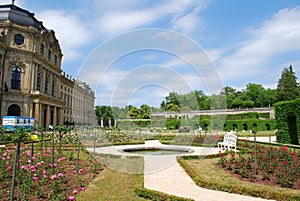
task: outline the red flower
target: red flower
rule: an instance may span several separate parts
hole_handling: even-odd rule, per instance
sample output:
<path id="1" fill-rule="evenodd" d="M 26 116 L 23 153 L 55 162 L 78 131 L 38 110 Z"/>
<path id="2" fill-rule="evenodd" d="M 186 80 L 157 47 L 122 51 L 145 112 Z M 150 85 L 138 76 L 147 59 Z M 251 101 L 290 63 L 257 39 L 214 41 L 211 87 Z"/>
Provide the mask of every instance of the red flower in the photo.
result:
<path id="1" fill-rule="evenodd" d="M 235 153 L 231 153 L 231 157 L 234 157 L 235 155 Z"/>
<path id="2" fill-rule="evenodd" d="M 280 149 L 283 151 L 288 151 L 287 147 L 285 146 L 284 146 Z"/>
<path id="3" fill-rule="evenodd" d="M 299 157 L 297 155 L 293 155 L 293 158 L 296 159 Z"/>
<path id="4" fill-rule="evenodd" d="M 224 152 L 222 155 L 222 157 L 223 159 L 226 155 Z"/>
<path id="5" fill-rule="evenodd" d="M 247 147 L 247 144 L 246 143 L 242 146 Z"/>
<path id="6" fill-rule="evenodd" d="M 287 161 L 283 161 L 282 163 L 283 165 L 287 165 L 289 163 Z"/>

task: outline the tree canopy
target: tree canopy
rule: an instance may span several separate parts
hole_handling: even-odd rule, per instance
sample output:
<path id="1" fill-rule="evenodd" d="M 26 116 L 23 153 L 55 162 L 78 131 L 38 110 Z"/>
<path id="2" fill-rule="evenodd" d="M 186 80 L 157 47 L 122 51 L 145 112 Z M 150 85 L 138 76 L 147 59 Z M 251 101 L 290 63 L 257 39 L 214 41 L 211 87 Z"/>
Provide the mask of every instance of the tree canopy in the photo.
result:
<path id="1" fill-rule="evenodd" d="M 282 101 L 293 100 L 300 96 L 299 86 L 296 80 L 297 79 L 291 65 L 287 68 L 283 68 L 285 69 L 282 71 L 281 77 L 278 82 L 277 88 L 276 101 Z"/>

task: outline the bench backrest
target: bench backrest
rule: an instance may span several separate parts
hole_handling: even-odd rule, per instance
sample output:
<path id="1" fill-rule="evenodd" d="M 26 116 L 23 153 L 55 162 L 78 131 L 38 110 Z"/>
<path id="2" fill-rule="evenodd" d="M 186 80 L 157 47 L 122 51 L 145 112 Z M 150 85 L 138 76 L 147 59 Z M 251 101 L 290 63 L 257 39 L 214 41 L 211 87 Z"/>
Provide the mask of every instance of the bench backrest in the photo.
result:
<path id="1" fill-rule="evenodd" d="M 237 140 L 237 136 L 233 135 L 235 134 L 230 133 L 226 133 L 224 136 L 223 143 L 230 145 L 236 145 Z"/>

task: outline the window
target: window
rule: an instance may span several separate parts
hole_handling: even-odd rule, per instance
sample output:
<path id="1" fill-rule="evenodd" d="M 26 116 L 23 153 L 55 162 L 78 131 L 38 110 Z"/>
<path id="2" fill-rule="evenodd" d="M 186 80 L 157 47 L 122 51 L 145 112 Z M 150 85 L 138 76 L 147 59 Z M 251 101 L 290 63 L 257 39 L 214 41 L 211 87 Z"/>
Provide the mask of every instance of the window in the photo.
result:
<path id="1" fill-rule="evenodd" d="M 21 112 L 20 107 L 18 105 L 14 104 L 8 107 L 7 116 L 20 116 Z"/>
<path id="2" fill-rule="evenodd" d="M 40 91 L 41 83 L 41 75 L 39 72 L 37 75 L 37 79 L 36 90 Z"/>
<path id="3" fill-rule="evenodd" d="M 55 55 L 54 58 L 54 64 L 57 64 L 57 55 Z"/>
<path id="4" fill-rule="evenodd" d="M 45 81 L 45 85 L 44 92 L 47 93 L 48 93 L 48 78 L 46 76 Z"/>
<path id="5" fill-rule="evenodd" d="M 51 58 L 51 50 L 48 50 L 48 59 L 50 62 Z"/>
<path id="6" fill-rule="evenodd" d="M 11 76 L 11 89 L 12 89 L 20 90 L 21 89 L 20 84 L 21 86 L 21 72 L 22 72 L 20 68 L 19 67 L 15 67 L 12 69 Z"/>
<path id="7" fill-rule="evenodd" d="M 55 86 L 54 77 L 52 81 L 51 95 L 54 96 Z"/>
<path id="8" fill-rule="evenodd" d="M 41 43 L 40 46 L 40 53 L 43 57 L 44 53 L 44 44 Z"/>
<path id="9" fill-rule="evenodd" d="M 24 42 L 24 36 L 20 34 L 16 34 L 14 37 L 14 41 L 16 45 L 22 45 Z"/>

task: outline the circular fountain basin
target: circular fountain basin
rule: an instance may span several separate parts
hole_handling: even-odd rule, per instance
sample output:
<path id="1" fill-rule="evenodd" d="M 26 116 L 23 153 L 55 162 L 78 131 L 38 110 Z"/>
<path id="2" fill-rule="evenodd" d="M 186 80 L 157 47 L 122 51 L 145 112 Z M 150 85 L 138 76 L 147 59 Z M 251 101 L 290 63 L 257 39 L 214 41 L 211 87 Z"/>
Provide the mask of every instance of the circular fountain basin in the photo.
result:
<path id="1" fill-rule="evenodd" d="M 127 148 L 122 150 L 124 152 L 135 154 L 146 155 L 177 155 L 190 153 L 195 152 L 191 149 L 186 148 L 168 147 L 135 147 L 131 148 Z"/>

